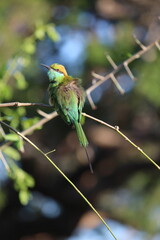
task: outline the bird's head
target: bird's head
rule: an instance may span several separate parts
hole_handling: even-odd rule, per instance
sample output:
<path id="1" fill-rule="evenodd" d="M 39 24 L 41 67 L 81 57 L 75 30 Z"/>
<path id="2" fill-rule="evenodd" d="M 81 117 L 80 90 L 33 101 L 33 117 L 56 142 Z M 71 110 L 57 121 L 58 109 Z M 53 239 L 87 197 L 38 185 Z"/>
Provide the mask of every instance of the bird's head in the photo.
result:
<path id="1" fill-rule="evenodd" d="M 68 76 L 67 72 L 64 66 L 56 63 L 53 64 L 49 66 L 48 66 L 44 64 L 40 64 L 43 66 L 48 69 L 48 75 L 50 83 L 53 83 L 55 87 L 56 86 L 59 85 L 62 81 L 63 83 L 64 77 Z"/>

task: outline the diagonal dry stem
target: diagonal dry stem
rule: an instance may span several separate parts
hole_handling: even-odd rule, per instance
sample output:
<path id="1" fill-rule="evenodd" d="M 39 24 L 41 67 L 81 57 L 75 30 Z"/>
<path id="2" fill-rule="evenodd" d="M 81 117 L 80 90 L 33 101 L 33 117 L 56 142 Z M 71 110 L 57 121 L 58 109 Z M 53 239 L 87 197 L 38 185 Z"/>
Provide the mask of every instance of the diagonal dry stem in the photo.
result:
<path id="1" fill-rule="evenodd" d="M 84 200 L 95 213 L 99 218 L 108 230 L 115 240 L 118 240 L 108 225 L 99 213 L 89 201 L 83 194 L 75 185 L 58 167 L 48 156 L 49 153 L 46 153 L 46 154 L 39 148 L 34 143 L 21 133 L 4 122 L 2 121 L 0 121 L 1 124 L 7 127 L 21 137 L 27 142 L 34 148 L 50 162 L 56 169 L 66 180 L 77 192 Z"/>
<path id="2" fill-rule="evenodd" d="M 139 151 L 155 166 L 159 169 L 157 170 L 160 170 L 160 166 L 150 157 L 138 146 L 133 142 L 124 134 L 120 131 L 118 126 L 115 126 L 115 127 L 103 121 L 93 117 L 85 113 L 81 113 L 84 114 L 82 115 L 93 120 L 100 123 L 101 124 L 106 126 L 116 131 L 117 132 L 126 140 Z"/>
<path id="3" fill-rule="evenodd" d="M 92 109 L 96 109 L 96 107 L 92 99 L 91 93 L 98 87 L 106 81 L 110 79 L 112 79 L 113 82 L 121 93 L 123 94 L 123 89 L 121 89 L 117 83 L 119 81 L 115 81 L 116 77 L 115 76 L 120 70 L 124 68 L 129 76 L 130 76 L 132 80 L 134 80 L 136 79 L 131 70 L 129 67 L 129 64 L 139 58 L 147 52 L 153 47 L 155 46 L 156 48 L 160 50 L 160 45 L 159 43 L 160 39 L 158 39 L 147 46 L 144 46 L 135 36 L 135 40 L 137 44 L 141 47 L 140 51 L 137 52 L 129 58 L 127 59 L 119 65 L 116 65 L 112 58 L 108 55 L 107 54 L 107 58 L 109 62 L 113 68 L 113 70 L 109 73 L 104 76 L 101 75 L 94 72 L 92 72 L 92 76 L 98 80 L 91 86 L 86 90 L 87 97 Z M 114 78 L 114 82 L 113 80 Z"/>

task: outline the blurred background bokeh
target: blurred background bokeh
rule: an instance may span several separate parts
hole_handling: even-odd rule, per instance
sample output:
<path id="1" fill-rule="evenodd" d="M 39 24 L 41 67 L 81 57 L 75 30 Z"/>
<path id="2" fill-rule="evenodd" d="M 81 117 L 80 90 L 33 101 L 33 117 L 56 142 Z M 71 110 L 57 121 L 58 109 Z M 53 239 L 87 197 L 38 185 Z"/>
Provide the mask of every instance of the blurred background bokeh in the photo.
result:
<path id="1" fill-rule="evenodd" d="M 48 103 L 48 80 L 46 72 L 39 64 L 43 63 L 49 65 L 56 62 L 65 65 L 69 74 L 83 79 L 83 85 L 86 90 L 92 83 L 91 70 L 105 76 L 112 68 L 106 58 L 106 53 L 112 57 L 117 65 L 140 50 L 133 37 L 134 34 L 144 45 L 149 45 L 160 37 L 160 0 L 140 0 L 95 0 L 91 1 L 79 0 L 75 1 L 37 0 L 22 1 L 18 0 L 0 0 L 0 46 L 1 50 L 0 63 L 0 102 L 35 102 Z M 57 149 L 50 155 L 53 160 L 86 196 L 103 216 L 119 240 L 131 239 L 138 240 L 160 240 L 160 179 L 158 169 L 153 165 L 139 152 L 114 131 L 86 118 L 84 129 L 89 140 L 88 152 L 93 163 L 94 175 L 90 173 L 84 150 L 80 147 L 74 130 L 57 117 L 45 124 L 42 128 L 30 133 L 29 138 L 45 152 Z M 13 173 L 9 176 L 1 160 L 0 163 L 0 240 L 88 240 L 113 239 L 107 230 L 83 200 L 58 172 L 30 145 L 11 135 L 9 129 L 0 127 L 1 153 L 1 158 L 5 158 Z M 126 93 L 122 96 L 109 79 L 92 93 L 92 97 L 97 106 L 97 110 L 92 110 L 87 100 L 83 111 L 114 126 L 118 125 L 120 129 L 160 165 L 160 54 L 155 46 L 141 58 L 131 63 L 130 67 L 137 80 L 133 82 L 123 69 L 116 76 Z M 37 107 L 19 108 L 1 108 L 1 118 L 20 131 L 26 130 L 42 118 L 37 112 Z M 8 146 L 3 143 L 9 140 L 13 140 L 14 144 Z M 47 113 L 51 113 L 52 109 L 40 108 Z"/>

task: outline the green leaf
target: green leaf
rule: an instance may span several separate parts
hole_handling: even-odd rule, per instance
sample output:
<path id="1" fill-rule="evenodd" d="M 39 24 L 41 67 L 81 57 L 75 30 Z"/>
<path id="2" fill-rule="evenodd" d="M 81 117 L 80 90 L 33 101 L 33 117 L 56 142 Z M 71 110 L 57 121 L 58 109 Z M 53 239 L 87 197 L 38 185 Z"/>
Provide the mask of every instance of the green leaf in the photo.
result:
<path id="1" fill-rule="evenodd" d="M 2 151 L 6 154 L 6 155 L 12 159 L 16 160 L 20 160 L 21 156 L 20 153 L 14 148 L 9 146 L 7 147 Z"/>
<path id="2" fill-rule="evenodd" d="M 14 118 L 12 120 L 10 124 L 11 127 L 16 128 L 18 127 L 20 121 L 19 116 L 14 114 Z"/>
<path id="3" fill-rule="evenodd" d="M 34 34 L 35 34 L 36 39 L 41 40 L 43 40 L 45 36 L 45 30 L 43 26 L 41 26 L 37 27 L 37 28 Z"/>
<path id="4" fill-rule="evenodd" d="M 21 126 L 22 124 L 23 129 L 27 129 L 39 121 L 39 118 L 37 117 L 33 117 L 35 118 L 26 118 L 21 121 Z M 39 127 L 37 127 L 37 129 L 42 129 Z"/>
<path id="5" fill-rule="evenodd" d="M 19 140 L 19 136 L 18 135 L 14 133 L 9 133 L 11 134 L 7 134 L 5 137 L 5 140 L 12 141 L 18 141 Z"/>
<path id="6" fill-rule="evenodd" d="M 19 140 L 15 142 L 15 145 L 18 150 L 22 152 L 24 152 L 24 143 L 22 138 L 19 138 Z"/>
<path id="7" fill-rule="evenodd" d="M 14 187 L 19 193 L 19 199 L 22 204 L 25 205 L 27 204 L 31 197 L 31 193 L 29 192 L 29 188 L 32 187 L 34 187 L 35 183 L 34 178 L 23 170 L 24 169 L 19 168 L 16 164 L 12 164 L 12 173 L 10 175 L 14 182 Z"/>
<path id="8" fill-rule="evenodd" d="M 19 199 L 22 205 L 27 205 L 31 197 L 31 195 L 29 191 L 27 190 L 21 190 L 19 193 Z"/>
<path id="9" fill-rule="evenodd" d="M 35 186 L 35 182 L 33 177 L 27 173 L 25 171 L 25 183 L 28 189 L 28 186 L 30 188 Z"/>
<path id="10" fill-rule="evenodd" d="M 24 42 L 24 44 L 22 46 L 22 50 L 27 53 L 29 54 L 33 54 L 35 51 L 36 47 L 35 46 L 35 42 L 33 38 L 27 38 Z"/>
<path id="11" fill-rule="evenodd" d="M 14 75 L 14 76 L 16 80 L 17 88 L 21 90 L 26 89 L 28 85 L 23 74 L 21 72 L 17 71 L 16 71 Z"/>
<path id="12" fill-rule="evenodd" d="M 0 120 L 3 121 L 8 120 L 6 121 L 10 121 L 14 118 L 11 116 L 5 116 L 1 117 L 0 115 Z"/>
<path id="13" fill-rule="evenodd" d="M 53 41 L 55 42 L 60 40 L 60 36 L 59 35 L 55 29 L 56 28 L 52 25 L 48 25 L 46 28 L 46 33 L 47 33 L 49 38 Z"/>
<path id="14" fill-rule="evenodd" d="M 148 63 L 148 62 L 143 63 L 143 65 L 139 65 L 139 80 L 136 85 L 136 90 L 144 96 L 157 107 L 159 107 L 160 105 L 160 99 L 159 95 L 160 89 L 159 84 L 160 68 L 157 66 L 160 66 L 160 57 L 157 57 L 155 61 L 151 62 Z"/>
<path id="15" fill-rule="evenodd" d="M 5 84 L 5 82 L 0 81 L 0 100 L 1 102 L 5 100 L 10 100 L 11 99 L 13 95 L 13 91 L 11 87 L 9 85 Z"/>
<path id="16" fill-rule="evenodd" d="M 17 108 L 17 114 L 21 117 L 23 117 L 26 113 L 26 109 L 24 107 L 21 107 Z"/>

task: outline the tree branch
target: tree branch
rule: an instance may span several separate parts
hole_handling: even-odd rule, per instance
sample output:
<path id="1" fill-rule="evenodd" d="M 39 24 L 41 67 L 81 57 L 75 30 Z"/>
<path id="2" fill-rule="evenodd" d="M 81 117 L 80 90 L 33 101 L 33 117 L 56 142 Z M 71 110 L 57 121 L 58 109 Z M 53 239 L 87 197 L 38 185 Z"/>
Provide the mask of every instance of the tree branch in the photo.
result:
<path id="1" fill-rule="evenodd" d="M 46 104 L 40 103 L 27 103 L 15 102 L 11 102 L 9 103 L 2 103 L 1 102 L 0 107 L 20 107 L 35 106 L 47 107 L 51 108 L 52 106 Z"/>
<path id="2" fill-rule="evenodd" d="M 134 80 L 136 79 L 134 75 L 130 69 L 129 66 L 130 63 L 139 58 L 143 55 L 153 47 L 155 46 L 159 51 L 160 49 L 160 45 L 159 43 L 160 39 L 158 39 L 149 45 L 148 46 L 144 46 L 134 35 L 134 38 L 137 44 L 140 46 L 141 50 L 136 53 L 119 65 L 117 66 L 113 59 L 108 55 L 106 55 L 106 57 L 113 68 L 113 70 L 109 73 L 104 76 L 101 75 L 94 72 L 92 72 L 92 76 L 98 81 L 92 81 L 93 85 L 89 87 L 86 91 L 86 93 L 87 97 L 92 109 L 96 109 L 96 105 L 95 105 L 93 100 L 91 96 L 91 93 L 98 87 L 106 81 L 110 79 L 111 79 L 114 84 L 121 94 L 124 94 L 124 90 L 120 85 L 117 80 L 115 74 L 119 72 L 122 68 L 124 68 L 131 79 Z M 0 107 L 9 107 L 13 106 L 17 107 L 24 106 L 32 106 L 51 107 L 50 105 L 39 103 L 27 103 L 13 102 L 11 103 L 4 103 L 0 104 Z"/>
<path id="3" fill-rule="evenodd" d="M 108 225 L 99 213 L 93 206 L 89 201 L 83 194 L 74 184 L 58 167 L 48 156 L 49 153 L 46 154 L 39 148 L 34 143 L 21 133 L 4 122 L 2 121 L 0 121 L 0 125 L 1 124 L 7 127 L 21 137 L 26 141 L 42 155 L 51 163 L 54 167 L 66 180 L 77 192 L 84 200 L 95 213 L 102 222 L 113 237 L 116 240 L 118 240 Z"/>
<path id="4" fill-rule="evenodd" d="M 106 126 L 116 131 L 117 132 L 127 141 L 139 151 L 154 165 L 159 169 L 157 170 L 160 170 L 160 166 L 151 158 L 138 146 L 133 142 L 124 134 L 120 131 L 118 126 L 115 126 L 115 127 L 105 122 L 91 116 L 85 113 L 82 113 L 82 115 L 95 121 L 100 123 L 101 124 Z"/>
<path id="5" fill-rule="evenodd" d="M 112 58 L 108 55 L 106 57 L 113 68 L 113 70 L 109 73 L 104 76 L 101 75 L 94 72 L 92 72 L 92 74 L 93 78 L 99 80 L 97 81 L 93 81 L 93 85 L 89 87 L 86 91 L 87 97 L 92 109 L 96 109 L 96 105 L 95 105 L 91 96 L 91 93 L 98 87 L 106 81 L 110 79 L 111 79 L 121 94 L 124 94 L 124 90 L 122 88 L 119 84 L 115 76 L 115 74 L 119 72 L 122 68 L 124 68 L 131 79 L 134 80 L 136 79 L 129 67 L 128 65 L 135 60 L 139 58 L 147 52 L 153 47 L 155 46 L 159 50 L 160 50 L 160 46 L 159 43 L 160 39 L 158 39 L 149 45 L 147 46 L 145 46 L 134 36 L 136 42 L 141 48 L 141 50 L 136 53 L 119 65 L 117 66 Z"/>

